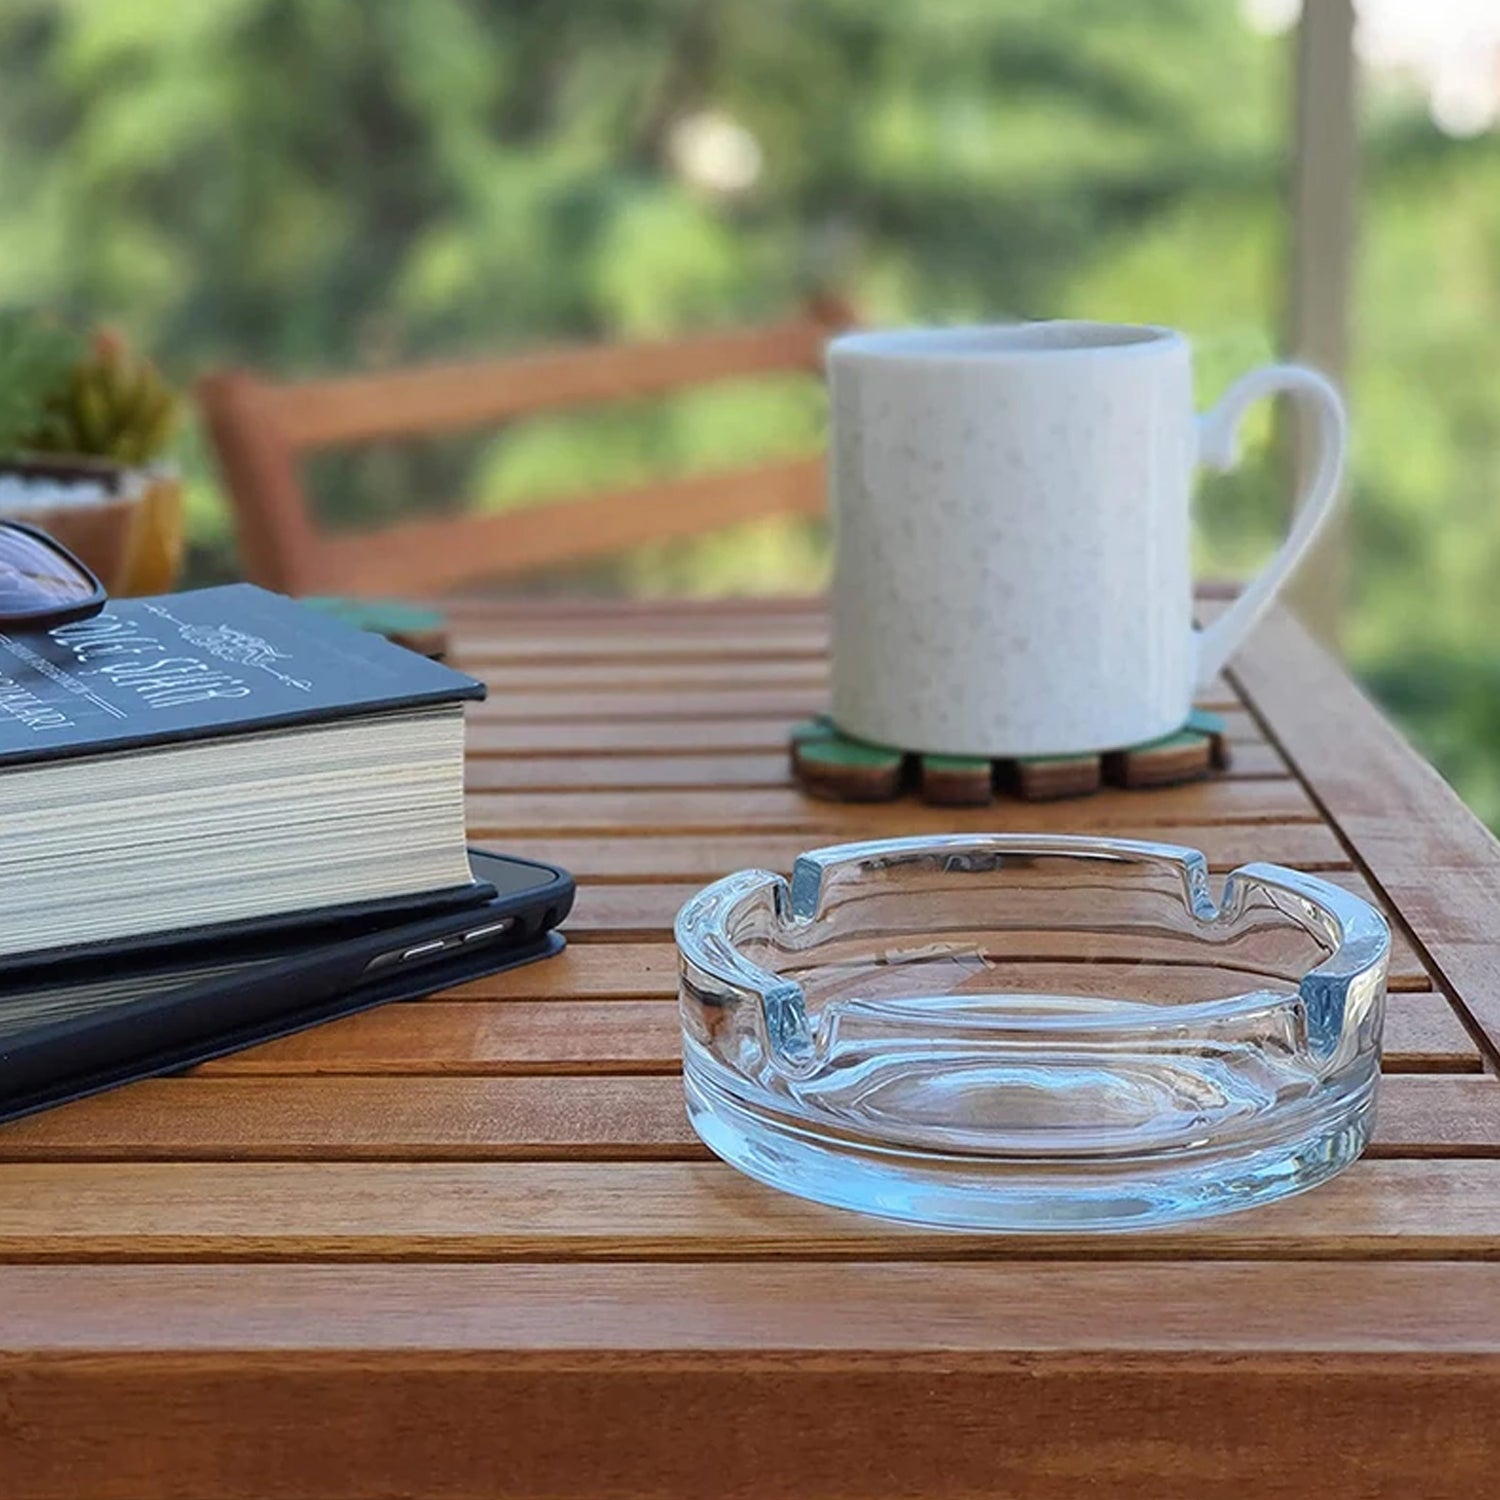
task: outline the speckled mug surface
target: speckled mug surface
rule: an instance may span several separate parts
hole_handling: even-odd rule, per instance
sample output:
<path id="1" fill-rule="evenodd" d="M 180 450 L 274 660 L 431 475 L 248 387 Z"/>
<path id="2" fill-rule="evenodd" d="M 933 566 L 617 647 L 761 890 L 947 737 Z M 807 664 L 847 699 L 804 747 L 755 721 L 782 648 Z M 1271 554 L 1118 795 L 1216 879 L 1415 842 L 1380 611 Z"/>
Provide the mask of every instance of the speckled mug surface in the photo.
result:
<path id="1" fill-rule="evenodd" d="M 1299 366 L 1267 366 L 1239 380 L 1209 414 L 1194 416 L 1189 342 L 1169 328 L 1079 322 L 1045 322 L 968 328 L 855 333 L 832 340 L 828 356 L 832 409 L 830 469 L 836 556 L 833 596 L 832 717 L 858 738 L 913 751 L 998 757 L 1084 753 L 1139 743 L 1172 732 L 1187 718 L 1195 685 L 1218 671 L 1296 566 L 1336 503 L 1345 445 L 1343 404 L 1324 377 Z M 1195 466 L 1233 464 L 1235 426 L 1247 405 L 1282 390 L 1305 402 L 1316 420 L 1319 456 L 1290 534 L 1267 568 L 1208 630 L 1194 630 L 1189 562 L 1189 504 Z"/>

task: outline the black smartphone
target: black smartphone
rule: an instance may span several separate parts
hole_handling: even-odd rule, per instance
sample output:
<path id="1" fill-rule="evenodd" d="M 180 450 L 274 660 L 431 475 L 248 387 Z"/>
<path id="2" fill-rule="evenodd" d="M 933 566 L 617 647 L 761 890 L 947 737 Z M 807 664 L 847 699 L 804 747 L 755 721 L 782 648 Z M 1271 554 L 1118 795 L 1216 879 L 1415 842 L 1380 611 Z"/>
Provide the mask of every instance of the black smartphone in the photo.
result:
<path id="1" fill-rule="evenodd" d="M 557 928 L 574 901 L 573 880 L 556 867 L 470 849 L 474 877 L 495 891 L 486 899 L 403 921 L 346 920 L 292 933 L 263 933 L 206 948 L 187 944 L 127 961 L 91 962 L 77 959 L 0 980 L 0 1121 L 143 1077 L 175 1072 L 217 1056 L 378 1004 L 415 996 L 549 956 L 564 947 Z"/>

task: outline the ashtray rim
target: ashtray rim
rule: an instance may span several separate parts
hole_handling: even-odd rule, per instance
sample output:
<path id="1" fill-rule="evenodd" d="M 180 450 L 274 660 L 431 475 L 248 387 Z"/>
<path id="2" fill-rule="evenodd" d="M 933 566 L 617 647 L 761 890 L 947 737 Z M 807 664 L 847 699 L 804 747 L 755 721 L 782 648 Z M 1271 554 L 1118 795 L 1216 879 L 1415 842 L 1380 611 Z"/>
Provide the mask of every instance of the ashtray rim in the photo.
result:
<path id="1" fill-rule="evenodd" d="M 674 934 L 679 956 L 708 978 L 760 999 L 773 1032 L 785 1033 L 788 1012 L 801 1013 L 806 1003 L 801 983 L 763 969 L 739 950 L 728 927 L 743 902 L 769 888 L 777 923 L 789 934 L 807 930 L 817 919 L 833 875 L 852 866 L 881 868 L 902 862 L 1029 856 L 1165 864 L 1180 871 L 1184 908 L 1204 928 L 1234 921 L 1250 891 L 1260 890 L 1303 905 L 1303 912 L 1321 927 L 1333 945 L 1328 956 L 1301 976 L 1296 989 L 1313 1022 L 1315 1051 L 1335 1046 L 1351 990 L 1384 974 L 1390 951 L 1390 930 L 1383 916 L 1362 898 L 1318 877 L 1268 862 L 1247 862 L 1225 875 L 1220 900 L 1213 899 L 1208 862 L 1199 849 L 1161 842 L 1066 834 L 986 833 L 925 836 L 851 842 L 809 850 L 798 856 L 790 879 L 764 869 L 741 870 L 710 884 L 687 901 L 676 915 Z M 1045 1018 L 1038 1027 L 1100 1029 L 1136 1027 L 1163 1008 L 1146 1001 L 1123 1001 L 1110 1017 Z M 1264 987 L 1237 996 L 1172 1004 L 1170 1015 L 1177 1025 L 1216 1018 L 1263 1003 Z M 1025 1026 L 1019 1016 L 1008 1025 Z"/>

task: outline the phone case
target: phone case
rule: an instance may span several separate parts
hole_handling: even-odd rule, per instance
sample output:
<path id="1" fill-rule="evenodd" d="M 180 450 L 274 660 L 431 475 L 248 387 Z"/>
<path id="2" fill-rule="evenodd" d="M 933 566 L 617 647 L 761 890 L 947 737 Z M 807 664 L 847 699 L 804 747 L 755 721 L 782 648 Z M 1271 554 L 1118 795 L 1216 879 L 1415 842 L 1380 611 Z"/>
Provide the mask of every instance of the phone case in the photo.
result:
<path id="1" fill-rule="evenodd" d="M 234 922 L 165 930 L 124 940 L 69 945 L 0 957 L 0 978 L 9 979 L 31 969 L 62 964 L 135 960 L 196 947 L 216 947 L 225 943 L 262 938 L 273 940 L 328 929 L 365 927 L 370 923 L 422 916 L 481 903 L 496 896 L 494 886 L 477 879 L 469 884 L 410 896 L 343 904 Z"/>
<path id="2" fill-rule="evenodd" d="M 522 948 L 470 954 L 374 980 L 335 997 L 301 1008 L 260 1015 L 247 1006 L 244 1014 L 215 1018 L 212 1034 L 201 1029 L 206 1018 L 199 1016 L 195 1035 L 163 1024 L 149 1051 L 124 1061 L 102 1059 L 104 1035 L 93 1038 L 101 1047 L 85 1047 L 66 1069 L 47 1068 L 48 1059 L 30 1058 L 18 1069 L 6 1069 L 0 1087 L 0 1123 L 147 1078 L 180 1073 L 209 1060 L 389 1002 L 407 1000 L 550 957 L 564 950 L 565 942 L 560 933 L 546 932 Z"/>
<path id="3" fill-rule="evenodd" d="M 233 957 L 269 960 L 250 972 L 200 978 L 180 990 L 117 1005 L 99 1013 L 40 1026 L 34 1031 L 0 1041 L 0 1122 L 144 1078 L 178 1072 L 228 1053 L 393 1000 L 409 999 L 551 956 L 565 947 L 563 937 L 550 929 L 567 916 L 574 894 L 571 876 L 550 866 L 537 866 L 552 877 L 547 883 L 481 904 L 483 914 L 516 919 L 506 943 L 458 949 L 413 966 L 370 971 L 371 948 L 418 943 L 426 930 L 448 931 L 450 923 L 403 921 L 371 930 L 366 923 L 357 937 L 333 937 L 325 952 L 278 958 L 275 937 L 257 933 Z"/>

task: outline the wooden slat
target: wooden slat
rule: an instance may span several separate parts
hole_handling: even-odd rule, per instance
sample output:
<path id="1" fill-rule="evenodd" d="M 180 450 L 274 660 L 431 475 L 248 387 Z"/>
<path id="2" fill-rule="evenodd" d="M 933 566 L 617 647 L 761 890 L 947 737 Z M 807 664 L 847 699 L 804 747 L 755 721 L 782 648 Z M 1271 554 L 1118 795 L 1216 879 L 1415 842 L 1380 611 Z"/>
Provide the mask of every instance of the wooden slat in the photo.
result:
<path id="1" fill-rule="evenodd" d="M 203 1066 L 197 1076 L 372 1074 L 487 1075 L 677 1072 L 680 1056 L 679 1016 L 675 999 L 582 1001 L 567 996 L 563 1005 L 549 1000 L 470 1001 L 439 1000 L 390 1006 L 297 1034 Z M 1431 991 L 1394 995 L 1386 1017 L 1383 1065 L 1389 1072 L 1479 1072 L 1480 1053 L 1445 999 Z M 1228 975 L 1218 988 L 1208 986 L 1202 971 L 1130 966 L 1090 965 L 1091 982 L 1113 995 L 1232 994 L 1244 986 Z M 1077 974 L 1043 974 L 1035 965 L 1018 975 L 1037 989 L 1063 989 L 1078 982 Z"/>
<path id="2" fill-rule="evenodd" d="M 281 436 L 274 414 L 275 392 L 269 384 L 247 370 L 209 372 L 198 381 L 197 394 L 222 475 L 232 498 L 240 558 L 249 578 L 289 592 L 306 592 L 317 574 L 318 537 L 303 494 L 294 453 Z"/>
<path id="3" fill-rule="evenodd" d="M 674 947 L 663 941 L 634 941 L 619 943 L 603 941 L 574 943 L 561 956 L 502 975 L 491 976 L 447 992 L 447 998 L 541 1000 L 665 998 L 676 994 L 677 961 Z M 1431 987 L 1425 973 L 1416 972 L 1406 976 L 1398 973 L 1390 988 L 1395 992 L 1424 991 Z"/>
<path id="4" fill-rule="evenodd" d="M 719 791 L 641 792 L 481 793 L 468 797 L 469 828 L 475 838 L 551 835 L 563 831 L 611 835 L 640 830 L 660 833 L 778 831 L 807 831 L 827 842 L 910 833 L 985 829 L 1103 831 L 1126 825 L 1137 827 L 1191 823 L 1279 823 L 1316 820 L 1315 808 L 1301 787 L 1292 780 L 1249 780 L 1200 783 L 1146 792 L 1109 789 L 1062 807 L 1009 800 L 993 809 L 930 807 L 917 803 L 849 805 L 812 800 L 791 789 L 743 789 Z"/>
<path id="5" fill-rule="evenodd" d="M 847 1352 L 963 1356 L 1014 1352 L 1289 1353 L 1500 1352 L 1500 1263 L 1456 1262 L 1438 1268 L 1395 1262 L 1289 1265 L 1232 1261 L 1105 1263 L 1019 1261 L 825 1264 L 794 1260 L 745 1264 L 369 1265 L 355 1278 L 339 1267 L 308 1265 L 0 1266 L 0 1321 L 6 1352 L 31 1356 L 132 1354 L 151 1346 L 180 1353 L 450 1351 L 459 1348 L 513 1355 L 610 1350 L 643 1354 L 708 1354 L 727 1362 L 754 1351 L 795 1360 Z M 1277 1315 L 1246 1317 L 1251 1308 Z"/>
<path id="6" fill-rule="evenodd" d="M 726 751 L 784 753 L 793 718 L 784 715 L 767 718 L 746 718 L 555 723 L 548 721 L 522 722 L 469 722 L 466 727 L 467 764 L 473 765 L 478 758 L 545 755 L 551 758 L 606 753 L 710 753 Z"/>
<path id="7" fill-rule="evenodd" d="M 458 1075 L 678 1073 L 681 1049 L 679 1013 L 675 999 L 586 1001 L 567 997 L 564 1002 L 524 1000 L 498 1002 L 438 1000 L 387 1006 L 226 1057 L 197 1069 L 196 1077 L 279 1075 L 404 1074 Z M 1435 1047 L 1451 1040 L 1428 1027 L 1413 1039 L 1425 1056 L 1442 1057 Z"/>
<path id="8" fill-rule="evenodd" d="M 1479 1072 L 1483 1062 L 1478 1047 L 1445 997 L 1434 992 L 1391 995 L 1384 1028 L 1382 1066 L 1388 1072 L 1429 1071 Z"/>
<path id="9" fill-rule="evenodd" d="M 305 1160 L 339 1161 L 514 1160 L 684 1161 L 709 1159 L 686 1118 L 680 1079 L 674 1076 L 369 1077 L 202 1077 L 149 1081 L 14 1123 L 0 1134 L 0 1161 Z M 1500 1080 L 1484 1074 L 1391 1074 L 1382 1081 L 1371 1156 L 1422 1157 L 1500 1156 Z"/>
<path id="10" fill-rule="evenodd" d="M 487 976 L 445 993 L 450 998 L 483 999 L 606 999 L 655 998 L 676 995 L 678 964 L 676 950 L 670 943 L 654 944 L 643 942 L 622 944 L 572 944 L 559 956 L 501 974 Z"/>
<path id="11" fill-rule="evenodd" d="M 273 416 L 291 443 L 304 448 L 346 445 L 406 435 L 464 430 L 482 424 L 569 406 L 643 398 L 713 381 L 817 367 L 827 330 L 808 318 L 764 328 L 669 341 L 552 349 L 498 359 L 450 363 L 364 375 L 300 381 L 276 388 Z"/>
<path id="12" fill-rule="evenodd" d="M 324 539 L 318 547 L 321 588 L 364 594 L 439 589 L 485 577 L 508 576 L 621 552 L 632 547 L 701 534 L 771 515 L 819 516 L 824 510 L 826 489 L 821 458 L 804 458 L 771 463 L 740 471 L 711 473 L 509 510 L 437 520 L 408 520 L 376 532 L 341 534 Z"/>
<path id="13" fill-rule="evenodd" d="M 612 665 L 718 665 L 727 671 L 730 664 L 772 662 L 782 665 L 800 663 L 826 669 L 828 636 L 825 628 L 798 623 L 754 622 L 727 629 L 686 624 L 672 630 L 632 628 L 627 621 L 619 630 L 601 633 L 519 627 L 514 632 L 460 636 L 453 657 L 467 670 L 541 665 L 588 670 L 594 674 Z"/>
<path id="14" fill-rule="evenodd" d="M 671 755 L 540 756 L 499 760 L 473 760 L 466 765 L 465 784 L 469 793 L 497 791 L 566 791 L 577 789 L 626 791 L 659 788 L 699 789 L 791 786 L 788 752 L 783 748 L 777 751 Z"/>
<path id="15" fill-rule="evenodd" d="M 1400 911 L 1452 995 L 1468 1012 L 1495 1060 L 1500 1061 L 1500 943 L 1496 936 L 1496 915 L 1500 910 L 1500 845 L 1433 769 L 1428 767 L 1290 615 L 1279 611 L 1260 627 L 1235 672 L 1243 688 L 1275 728 L 1276 738 L 1349 843 L 1374 883 Z"/>
<path id="16" fill-rule="evenodd" d="M 667 716 L 641 719 L 613 716 L 586 719 L 478 720 L 471 715 L 467 728 L 467 751 L 471 761 L 474 757 L 545 754 L 551 757 L 627 753 L 708 753 L 718 751 L 785 751 L 789 730 L 801 715 L 793 711 L 766 715 L 728 715 L 717 718 Z M 1243 712 L 1223 712 L 1231 747 L 1266 743 L 1260 728 Z M 597 714 L 597 701 L 585 710 Z M 627 705 L 618 712 L 631 713 Z"/>
<path id="17" fill-rule="evenodd" d="M 632 940 L 669 941 L 677 911 L 698 890 L 697 884 L 654 883 L 591 885 L 581 889 L 565 929 L 571 938 L 580 942 Z M 1034 941 L 1041 946 L 1025 956 L 1083 957 L 1102 958 L 1123 945 L 1120 937 L 1107 933 L 1078 933 L 1037 934 Z M 1405 933 L 1397 926 L 1391 934 L 1390 983 L 1393 988 L 1430 988 L 1430 975 Z M 1341 880 L 1367 899 L 1373 895 L 1356 876 Z M 1030 941 L 1030 934 L 1016 941 Z"/>
<path id="18" fill-rule="evenodd" d="M 755 753 L 541 756 L 469 762 L 465 781 L 469 791 L 569 790 L 576 787 L 600 790 L 632 790 L 656 787 L 699 788 L 756 786 L 771 787 L 792 785 L 787 750 L 783 749 Z M 1284 760 L 1270 745 L 1237 746 L 1232 767 L 1220 775 L 1227 780 L 1282 778 L 1288 773 Z"/>
<path id="19" fill-rule="evenodd" d="M 512 633 L 456 636 L 449 659 L 466 672 L 489 679 L 490 673 L 524 673 L 543 677 L 534 687 L 567 685 L 567 675 L 609 678 L 611 668 L 643 673 L 666 672 L 717 672 L 735 680 L 741 667 L 762 672 L 805 672 L 824 682 L 828 676 L 828 631 L 821 625 L 731 619 L 729 629 L 711 619 L 683 622 L 667 630 L 646 631 L 624 618 L 613 631 L 556 630 L 548 617 L 544 631 L 518 629 Z M 1239 703 L 1238 693 L 1226 684 L 1227 702 Z M 453 610 L 441 602 L 438 607 L 452 617 Z"/>
<path id="20" fill-rule="evenodd" d="M 0 1465 L 11 1493 L 37 1500 L 160 1495 L 162 1475 L 196 1500 L 258 1500 L 309 1495 L 696 1496 L 734 1492 L 771 1499 L 1006 1496 L 1192 1499 L 1252 1486 L 1258 1495 L 1303 1496 L 1311 1473 L 1327 1500 L 1362 1500 L 1378 1492 L 1446 1499 L 1486 1494 L 1500 1450 L 1490 1418 L 1500 1393 L 1492 1265 L 1240 1264 L 828 1266 L 806 1261 L 771 1265 L 374 1266 L 12 1267 L 0 1274 L 5 1337 Z"/>
<path id="21" fill-rule="evenodd" d="M 551 632 L 570 627 L 606 629 L 638 620 L 659 624 L 703 622 L 708 628 L 761 619 L 828 621 L 828 608 L 822 596 L 802 593 L 749 594 L 727 599 L 721 595 L 615 596 L 606 594 L 498 595 L 481 591 L 446 595 L 434 600 L 464 625 L 465 636 L 493 629 L 512 629 L 519 625 Z"/>
<path id="22" fill-rule="evenodd" d="M 827 692 L 819 687 L 735 687 L 727 682 L 716 688 L 646 691 L 556 693 L 552 692 L 506 692 L 469 706 L 467 717 L 474 725 L 537 720 L 586 723 L 659 720 L 674 721 L 681 718 L 776 718 L 782 722 L 781 744 L 785 742 L 785 731 L 794 721 L 824 712 L 828 706 Z"/>
<path id="23" fill-rule="evenodd" d="M 586 883 L 582 888 L 564 930 L 577 937 L 608 935 L 612 929 L 625 933 L 669 931 L 678 909 L 700 889 L 698 882 L 614 882 Z M 1060 925 L 1065 917 L 1078 929 L 1089 920 L 1087 899 L 1049 887 L 1046 919 L 1056 918 Z M 1350 871 L 1325 871 L 1329 883 L 1351 892 L 1381 909 L 1387 907 L 1359 873 Z M 1393 966 L 1402 972 L 1422 968 L 1399 927 L 1393 929 Z M 1107 951 L 1096 956 L 1108 958 Z"/>
<path id="24" fill-rule="evenodd" d="M 708 1159 L 686 1122 L 680 1079 L 673 1077 L 345 1078 L 192 1078 L 149 1081 L 16 1122 L 0 1133 L 0 1161 L 51 1160 L 324 1160 L 331 1161 Z"/>
<path id="25" fill-rule="evenodd" d="M 688 688 L 761 687 L 828 688 L 827 664 L 817 657 L 777 659 L 767 653 L 729 665 L 721 661 L 695 659 L 654 661 L 629 659 L 617 661 L 550 662 L 495 665 L 484 662 L 457 658 L 450 652 L 447 663 L 484 681 L 491 693 L 530 692 L 560 693 L 657 691 Z"/>
<path id="26" fill-rule="evenodd" d="M 538 661 L 528 642 L 519 640 L 499 649 L 498 661 L 473 651 L 470 645 L 462 655 L 449 654 L 451 663 L 483 681 L 495 694 L 534 691 L 541 693 L 576 693 L 581 690 L 614 693 L 664 687 L 820 687 L 828 691 L 828 666 L 817 638 L 732 636 L 718 641 L 696 633 L 684 638 L 646 636 L 622 641 L 605 636 L 571 644 L 577 649 L 559 658 L 557 640 L 541 641 L 545 659 Z M 1196 696 L 1200 707 L 1220 712 L 1243 708 L 1241 697 L 1226 678 L 1218 678 Z M 732 658 L 722 654 L 733 647 Z"/>
<path id="27" fill-rule="evenodd" d="M 652 881 L 705 883 L 742 868 L 767 868 L 786 874 L 799 854 L 813 846 L 808 836 L 797 834 L 656 835 L 646 831 L 634 835 L 507 838 L 506 852 L 561 865 L 582 881 Z M 1225 871 L 1259 858 L 1313 872 L 1347 868 L 1348 854 L 1325 825 L 1312 823 L 1291 824 L 1169 826 L 1116 829 L 1116 836 L 1149 838 L 1199 849 L 1215 871 Z M 1002 804 L 997 824 L 1004 827 L 1008 804 Z"/>
<path id="28" fill-rule="evenodd" d="M 730 718 L 780 720 L 780 730 L 772 744 L 784 744 L 786 728 L 796 721 L 828 711 L 828 693 L 822 686 L 789 684 L 784 686 L 734 685 L 732 665 L 726 664 L 724 679 L 716 686 L 662 690 L 504 691 L 469 706 L 467 718 L 474 727 L 535 721 L 590 724 Z M 1244 709 L 1218 709 L 1231 742 L 1247 738 L 1259 740 L 1262 735 Z"/>
<path id="29" fill-rule="evenodd" d="M 563 1259 L 937 1258 L 1190 1259 L 1489 1260 L 1500 1235 L 1500 1160 L 1363 1161 L 1311 1193 L 1272 1206 L 1176 1229 L 1103 1236 L 1047 1235 L 1001 1236 L 929 1231 L 829 1209 L 774 1192 L 715 1162 L 19 1163 L 0 1167 L 0 1261 L 222 1260 Z"/>

